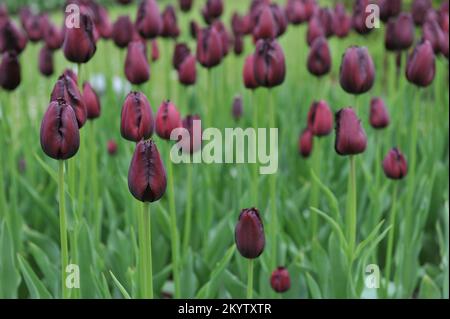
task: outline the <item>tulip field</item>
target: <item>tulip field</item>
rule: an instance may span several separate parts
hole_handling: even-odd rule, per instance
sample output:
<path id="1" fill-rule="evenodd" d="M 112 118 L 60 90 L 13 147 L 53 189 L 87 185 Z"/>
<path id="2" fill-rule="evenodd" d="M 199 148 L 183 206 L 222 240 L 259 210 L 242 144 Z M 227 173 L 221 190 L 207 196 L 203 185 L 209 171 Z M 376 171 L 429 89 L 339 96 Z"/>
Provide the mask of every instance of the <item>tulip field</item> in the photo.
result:
<path id="1" fill-rule="evenodd" d="M 449 298 L 449 126 L 448 1 L 414 0 L 122 0 L 112 1 L 76 0 L 47 2 L 0 0 L 0 298 L 65 299 L 193 299 L 233 298 L 322 299 L 372 299 Z M 245 132 L 242 145 L 228 139 L 228 132 Z"/>

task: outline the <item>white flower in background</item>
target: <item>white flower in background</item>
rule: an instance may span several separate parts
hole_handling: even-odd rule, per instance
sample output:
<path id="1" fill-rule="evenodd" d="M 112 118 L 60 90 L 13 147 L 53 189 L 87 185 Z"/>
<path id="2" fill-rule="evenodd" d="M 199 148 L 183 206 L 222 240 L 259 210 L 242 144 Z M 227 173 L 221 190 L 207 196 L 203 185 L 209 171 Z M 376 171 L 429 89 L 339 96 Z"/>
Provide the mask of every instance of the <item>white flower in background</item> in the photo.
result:
<path id="1" fill-rule="evenodd" d="M 106 79 L 104 75 L 102 74 L 95 74 L 91 76 L 89 82 L 94 89 L 99 95 L 103 95 L 105 93 L 106 89 Z"/>
<path id="2" fill-rule="evenodd" d="M 123 95 L 127 93 L 131 90 L 131 85 L 124 79 L 118 76 L 114 76 L 113 81 L 113 89 L 115 93 L 119 95 Z"/>

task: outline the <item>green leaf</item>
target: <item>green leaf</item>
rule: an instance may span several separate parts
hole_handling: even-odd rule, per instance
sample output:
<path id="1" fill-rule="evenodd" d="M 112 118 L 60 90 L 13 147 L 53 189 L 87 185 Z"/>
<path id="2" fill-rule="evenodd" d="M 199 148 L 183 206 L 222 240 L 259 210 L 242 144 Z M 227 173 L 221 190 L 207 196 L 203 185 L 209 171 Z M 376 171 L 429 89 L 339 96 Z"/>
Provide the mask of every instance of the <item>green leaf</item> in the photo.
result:
<path id="1" fill-rule="evenodd" d="M 22 256 L 18 254 L 17 257 L 19 262 L 19 266 L 22 273 L 29 292 L 30 298 L 37 299 L 49 299 L 53 297 L 32 269 L 28 263 Z"/>
<path id="2" fill-rule="evenodd" d="M 337 222 L 332 218 L 322 211 L 314 207 L 310 207 L 312 211 L 318 214 L 325 219 L 336 233 L 342 245 L 344 246 L 344 250 L 347 250 L 348 245 L 342 230 Z"/>
<path id="3" fill-rule="evenodd" d="M 354 259 L 358 258 L 359 255 L 366 246 L 370 243 L 371 243 L 378 233 L 380 229 L 384 223 L 384 220 L 382 220 L 371 232 L 367 237 L 366 239 L 359 243 L 355 251 L 354 255 Z"/>
<path id="4" fill-rule="evenodd" d="M 419 294 L 419 298 L 424 299 L 436 299 L 441 298 L 440 289 L 428 275 L 424 275 L 421 282 L 420 287 Z"/>
<path id="5" fill-rule="evenodd" d="M 131 299 L 131 297 L 124 287 L 123 286 L 115 276 L 112 272 L 113 271 L 109 271 L 110 274 L 113 280 L 113 281 L 122 294 L 125 299 Z"/>
<path id="6" fill-rule="evenodd" d="M 20 273 L 17 269 L 15 260 L 11 235 L 7 226 L 6 222 L 3 222 L 0 229 L 0 298 L 17 298 L 18 290 L 19 285 L 21 281 Z"/>
<path id="7" fill-rule="evenodd" d="M 307 272 L 306 275 L 306 279 L 310 294 L 312 298 L 317 299 L 321 299 L 322 297 L 320 291 L 320 289 L 318 285 L 311 275 Z"/>
<path id="8" fill-rule="evenodd" d="M 52 168 L 35 153 L 34 154 L 34 155 L 37 161 L 44 169 L 50 176 L 54 181 L 56 183 L 58 183 L 58 177 L 56 173 L 55 174 L 55 169 Z"/>
<path id="9" fill-rule="evenodd" d="M 328 200 L 329 204 L 332 209 L 334 214 L 333 219 L 338 220 L 341 216 L 337 198 L 336 197 L 332 191 L 325 185 L 324 185 L 314 172 L 315 171 L 311 170 L 311 174 L 313 178 L 313 180 L 317 183 L 319 187 L 325 194 Z"/>

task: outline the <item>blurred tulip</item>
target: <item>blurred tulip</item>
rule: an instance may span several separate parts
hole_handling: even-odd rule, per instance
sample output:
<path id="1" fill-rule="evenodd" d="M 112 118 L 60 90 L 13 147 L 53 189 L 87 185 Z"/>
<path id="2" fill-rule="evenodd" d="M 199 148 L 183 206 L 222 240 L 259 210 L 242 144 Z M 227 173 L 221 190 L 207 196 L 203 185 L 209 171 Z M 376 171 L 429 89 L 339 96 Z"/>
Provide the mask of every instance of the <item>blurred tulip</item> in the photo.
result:
<path id="1" fill-rule="evenodd" d="M 85 14 L 80 14 L 80 28 L 65 28 L 65 35 L 63 45 L 63 51 L 66 58 L 68 61 L 76 63 L 85 63 L 90 60 L 96 51 L 96 46 L 93 33 L 94 27 L 93 23 L 90 17 Z"/>
<path id="2" fill-rule="evenodd" d="M 107 151 L 109 155 L 115 155 L 117 152 L 117 148 L 118 148 L 117 144 L 115 140 L 111 139 L 112 140 L 108 140 L 107 145 Z"/>
<path id="3" fill-rule="evenodd" d="M 189 48 L 186 43 L 176 43 L 174 51 L 172 61 L 173 67 L 177 70 L 178 70 L 180 65 L 184 60 L 187 56 L 189 56 L 191 52 Z"/>
<path id="4" fill-rule="evenodd" d="M 152 39 L 156 37 L 160 34 L 162 30 L 163 24 L 158 5 L 155 0 L 142 0 L 138 8 L 136 23 L 136 28 L 142 37 L 148 39 Z"/>
<path id="5" fill-rule="evenodd" d="M 408 49 L 414 41 L 414 33 L 415 33 L 413 21 L 411 15 L 407 13 L 402 13 L 395 19 L 390 19 L 386 25 L 385 38 L 385 46 L 387 50 L 391 50 L 395 51 Z"/>
<path id="6" fill-rule="evenodd" d="M 389 115 L 388 111 L 384 102 L 381 98 L 375 97 L 371 99 L 370 106 L 370 115 L 369 120 L 370 124 L 373 128 L 378 129 L 384 128 L 388 126 L 390 121 Z"/>
<path id="7" fill-rule="evenodd" d="M 406 68 L 406 76 L 409 82 L 421 87 L 425 87 L 432 83 L 435 75 L 435 57 L 432 46 L 430 42 L 426 40 L 422 40 L 421 42 L 417 44 L 413 51 L 408 57 Z"/>
<path id="8" fill-rule="evenodd" d="M 291 24 L 297 25 L 302 23 L 306 21 L 306 13 L 303 1 L 301 0 L 289 0 L 287 1 L 286 10 L 286 14 L 288 19 Z"/>
<path id="9" fill-rule="evenodd" d="M 170 140 L 170 135 L 173 130 L 181 127 L 182 125 L 179 111 L 176 107 L 173 102 L 168 100 L 161 103 L 156 116 L 156 132 L 160 138 Z"/>
<path id="10" fill-rule="evenodd" d="M 387 177 L 391 179 L 402 179 L 407 175 L 408 169 L 406 160 L 404 156 L 399 149 L 394 147 L 388 153 L 384 159 L 382 164 L 384 172 Z"/>
<path id="11" fill-rule="evenodd" d="M 285 33 L 287 29 L 288 25 L 288 20 L 286 14 L 284 10 L 282 10 L 280 6 L 274 3 L 273 2 L 270 6 L 273 15 L 277 26 L 277 32 L 276 36 L 279 37 Z"/>
<path id="12" fill-rule="evenodd" d="M 25 20 L 24 29 L 27 34 L 28 38 L 31 42 L 37 42 L 43 39 L 43 27 L 41 17 L 40 15 L 35 15 L 33 14 L 29 16 L 27 20 Z"/>
<path id="13" fill-rule="evenodd" d="M 192 38 L 195 39 L 197 38 L 197 34 L 200 30 L 200 28 L 197 22 L 195 21 L 191 21 L 190 24 L 190 33 Z"/>
<path id="14" fill-rule="evenodd" d="M 196 152 L 201 149 L 202 145 L 202 135 L 201 120 L 199 115 L 187 115 L 182 121 L 182 127 L 189 132 L 189 142 L 180 144 L 183 152 L 188 154 L 192 154 Z M 186 142 L 184 139 L 182 142 Z"/>
<path id="15" fill-rule="evenodd" d="M 138 41 L 133 41 L 128 44 L 128 48 L 127 53 L 125 64 L 125 74 L 127 78 L 130 83 L 138 85 L 144 83 L 150 79 L 150 67 L 147 58 L 146 47 L 144 42 Z"/>
<path id="16" fill-rule="evenodd" d="M 191 85 L 195 84 L 196 80 L 196 57 L 190 54 L 180 63 L 178 70 L 178 74 L 179 82 L 184 85 Z"/>
<path id="17" fill-rule="evenodd" d="M 210 24 L 211 23 L 222 15 L 223 11 L 223 4 L 222 0 L 207 0 L 207 1 L 201 12 L 204 19 L 206 23 Z"/>
<path id="18" fill-rule="evenodd" d="M 395 17 L 399 15 L 402 9 L 402 0 L 378 0 L 378 5 L 380 9 L 380 20 L 384 22 L 387 22 L 391 17 Z"/>
<path id="19" fill-rule="evenodd" d="M 112 25 L 106 8 L 100 5 L 97 6 L 98 18 L 96 22 L 96 28 L 98 31 L 101 38 L 105 39 L 109 39 L 112 35 Z"/>
<path id="20" fill-rule="evenodd" d="M 1 62 L 0 67 L 0 85 L 4 90 L 11 91 L 15 90 L 19 85 L 21 81 L 21 69 L 17 54 L 13 51 L 8 51 L 3 53 Z"/>
<path id="21" fill-rule="evenodd" d="M 197 59 L 201 65 L 207 68 L 211 68 L 218 65 L 221 61 L 222 57 L 222 43 L 220 35 L 215 28 L 209 27 L 210 28 L 200 29 L 197 34 Z"/>
<path id="22" fill-rule="evenodd" d="M 352 24 L 350 16 L 346 13 L 345 8 L 345 6 L 341 3 L 337 3 L 334 9 L 333 20 L 333 29 L 334 33 L 337 37 L 342 38 L 346 37 L 349 33 L 351 28 L 351 24 Z"/>
<path id="23" fill-rule="evenodd" d="M 179 0 L 179 4 L 181 11 L 186 12 L 190 11 L 192 6 L 193 0 Z"/>
<path id="24" fill-rule="evenodd" d="M 121 116 L 121 127 L 120 129 L 122 137 L 129 141 L 139 142 L 140 140 L 150 138 L 153 133 L 154 123 L 151 106 L 148 100 L 144 94 L 139 92 L 130 92 L 127 96 L 122 107 Z"/>
<path id="25" fill-rule="evenodd" d="M 261 39 L 256 43 L 256 47 L 254 55 L 254 73 L 256 82 L 261 86 L 270 88 L 282 84 L 285 78 L 285 60 L 283 50 L 276 40 L 264 39 L 266 40 Z"/>
<path id="26" fill-rule="evenodd" d="M 277 267 L 277 269 L 273 271 L 271 277 L 270 281 L 272 289 L 276 292 L 278 293 L 282 293 L 288 291 L 290 288 L 290 276 L 288 270 L 284 267 Z"/>
<path id="27" fill-rule="evenodd" d="M 243 53 L 244 49 L 244 41 L 242 36 L 235 36 L 233 40 L 233 51 L 236 55 L 240 55 Z"/>
<path id="28" fill-rule="evenodd" d="M 27 39 L 25 35 L 12 21 L 8 20 L 2 23 L 4 24 L 0 28 L 0 53 L 3 53 L 7 51 L 15 51 L 18 55 L 23 51 L 27 43 Z"/>
<path id="29" fill-rule="evenodd" d="M 100 116 L 101 108 L 100 100 L 97 94 L 90 84 L 86 80 L 83 84 L 83 99 L 85 103 L 87 112 L 87 118 L 90 119 L 94 119 L 99 117 Z"/>
<path id="30" fill-rule="evenodd" d="M 255 39 L 272 39 L 276 37 L 278 32 L 278 27 L 271 9 L 269 5 L 265 5 L 267 6 L 262 6 L 256 19 L 255 24 L 253 31 L 253 35 Z"/>
<path id="31" fill-rule="evenodd" d="M 255 89 L 258 87 L 258 83 L 256 81 L 255 76 L 254 65 L 255 67 L 254 58 L 254 54 L 250 54 L 245 60 L 243 70 L 243 80 L 244 84 L 247 89 Z"/>
<path id="32" fill-rule="evenodd" d="M 56 26 L 54 24 L 50 23 L 46 29 L 44 33 L 44 40 L 47 47 L 51 50 L 56 50 L 60 49 L 63 43 L 64 39 L 64 37 L 61 29 L 60 29 Z"/>
<path id="33" fill-rule="evenodd" d="M 325 32 L 322 26 L 321 22 L 317 16 L 315 16 L 310 19 L 308 23 L 307 36 L 307 43 L 310 47 L 311 46 L 315 39 L 325 36 Z"/>
<path id="34" fill-rule="evenodd" d="M 243 257 L 251 259 L 257 258 L 263 252 L 265 245 L 265 240 L 264 229 L 262 221 L 256 208 L 250 208 L 242 210 L 239 216 L 238 222 L 235 229 L 235 238 L 236 246 L 239 252 Z"/>
<path id="35" fill-rule="evenodd" d="M 361 94 L 366 92 L 372 88 L 375 77 L 375 68 L 371 57 L 366 47 L 360 47 L 352 46 L 346 50 L 343 56 L 340 68 L 340 83 L 342 88 L 347 92 L 353 94 Z"/>
<path id="36" fill-rule="evenodd" d="M 239 13 L 235 12 L 234 12 L 232 16 L 231 25 L 232 31 L 234 36 L 236 36 L 243 35 L 244 33 L 243 18 Z"/>
<path id="37" fill-rule="evenodd" d="M 353 109 L 349 107 L 350 108 L 344 108 L 340 110 L 336 113 L 336 133 L 335 148 L 336 152 L 340 155 L 353 155 L 361 153 L 366 149 L 367 142 L 367 138 L 364 130 L 358 118 Z"/>
<path id="38" fill-rule="evenodd" d="M 41 73 L 45 76 L 49 76 L 53 74 L 54 70 L 53 63 L 53 53 L 47 46 L 43 46 L 40 51 L 39 54 L 39 69 Z"/>
<path id="39" fill-rule="evenodd" d="M 112 37 L 114 42 L 119 48 L 123 48 L 127 47 L 132 40 L 134 31 L 134 27 L 132 22 L 129 16 L 125 15 L 119 17 L 113 25 L 112 33 Z"/>
<path id="40" fill-rule="evenodd" d="M 331 67 L 331 56 L 329 48 L 327 41 L 324 37 L 320 37 L 315 39 L 311 46 L 310 51 L 308 55 L 307 65 L 308 71 L 312 74 L 317 76 L 321 76 L 326 74 L 330 71 Z"/>
<path id="41" fill-rule="evenodd" d="M 441 46 L 443 42 L 444 44 L 445 39 L 443 38 L 447 37 L 448 39 L 448 33 L 446 36 L 444 33 L 441 29 L 437 20 L 431 20 L 425 22 L 422 27 L 423 37 L 426 40 L 428 40 L 433 48 L 433 50 L 436 55 L 440 53 L 441 51 Z"/>
<path id="42" fill-rule="evenodd" d="M 126 5 L 132 3 L 133 0 L 117 0 L 118 3 L 124 5 Z"/>
<path id="43" fill-rule="evenodd" d="M 177 24 L 177 19 L 174 7 L 172 5 L 168 5 L 164 10 L 162 14 L 162 25 L 161 36 L 167 38 L 176 38 L 180 35 L 180 31 Z"/>
<path id="44" fill-rule="evenodd" d="M 411 10 L 413 19 L 415 24 L 417 25 L 421 25 L 425 22 L 425 18 L 427 13 L 432 7 L 432 5 L 431 0 L 414 0 L 412 4 Z"/>
<path id="45" fill-rule="evenodd" d="M 313 147 L 313 135 L 312 131 L 308 128 L 307 128 L 302 131 L 302 132 L 299 139 L 299 143 L 298 148 L 299 146 L 299 152 L 302 157 L 307 158 L 309 157 L 312 151 Z"/>
<path id="46" fill-rule="evenodd" d="M 216 30 L 219 34 L 221 41 L 222 57 L 224 57 L 228 54 L 230 41 L 230 37 L 227 30 L 226 31 L 225 25 L 219 20 L 217 20 L 212 23 L 212 28 L 216 29 Z"/>
<path id="47" fill-rule="evenodd" d="M 333 128 L 333 115 L 329 106 L 324 100 L 323 100 L 313 102 L 310 108 L 308 115 L 308 129 L 311 130 L 312 134 L 319 137 L 329 135 Z"/>
<path id="48" fill-rule="evenodd" d="M 232 115 L 235 121 L 239 121 L 243 114 L 243 106 L 242 97 L 240 96 L 235 96 L 233 100 L 232 109 Z"/>
<path id="49" fill-rule="evenodd" d="M 334 16 L 333 11 L 329 8 L 320 8 L 318 11 L 318 17 L 320 21 L 326 37 L 331 37 L 334 33 L 333 25 L 334 21 Z"/>
<path id="50" fill-rule="evenodd" d="M 366 34 L 372 31 L 372 28 L 368 27 L 366 22 L 368 18 L 371 13 L 370 10 L 366 11 L 367 6 L 370 4 L 368 0 L 356 0 L 354 4 L 353 11 L 352 21 L 352 25 L 355 31 L 360 34 Z"/>

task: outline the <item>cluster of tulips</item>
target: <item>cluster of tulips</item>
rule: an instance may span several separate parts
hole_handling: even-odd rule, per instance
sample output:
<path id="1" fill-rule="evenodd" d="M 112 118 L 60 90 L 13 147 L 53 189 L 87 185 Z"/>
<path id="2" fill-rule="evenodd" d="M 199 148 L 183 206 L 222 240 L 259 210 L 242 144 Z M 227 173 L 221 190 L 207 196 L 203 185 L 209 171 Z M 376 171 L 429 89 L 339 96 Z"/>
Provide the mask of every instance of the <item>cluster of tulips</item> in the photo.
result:
<path id="1" fill-rule="evenodd" d="M 20 66 L 18 56 L 26 47 L 27 41 L 44 43 L 39 54 L 39 71 L 46 76 L 53 74 L 53 53 L 61 48 L 67 60 L 78 65 L 78 74 L 68 68 L 58 79 L 51 93 L 50 102 L 42 120 L 40 138 L 42 149 L 49 157 L 59 160 L 59 193 L 63 297 L 71 296 L 64 285 L 64 269 L 69 263 L 65 209 L 64 173 L 65 169 L 64 161 L 76 155 L 82 141 L 79 131 L 89 119 L 99 118 L 101 111 L 99 96 L 88 81 L 82 82 L 81 66 L 95 56 L 97 40 L 110 38 L 118 48 L 127 50 L 124 66 L 124 74 L 130 83 L 140 87 L 151 79 L 151 62 L 159 59 L 158 37 L 174 39 L 172 63 L 181 85 L 192 86 L 197 82 L 197 63 L 209 70 L 208 74 L 225 59 L 230 52 L 240 55 L 244 50 L 244 37 L 249 36 L 253 38 L 254 52 L 245 58 L 242 73 L 243 85 L 253 93 L 258 89 L 267 90 L 268 118 L 270 127 L 276 127 L 273 102 L 273 93 L 276 87 L 284 83 L 286 75 L 285 53 L 278 40 L 290 25 L 307 24 L 306 43 L 310 48 L 305 67 L 313 75 L 321 79 L 330 73 L 332 61 L 328 39 L 333 36 L 344 39 L 352 30 L 365 35 L 373 30 L 366 25 L 368 0 L 355 0 L 352 15 L 348 14 L 343 3 L 337 3 L 334 8 L 320 7 L 315 0 L 288 0 L 284 6 L 265 0 L 253 0 L 246 14 L 233 13 L 230 31 L 221 19 L 225 3 L 221 0 L 207 0 L 201 11 L 205 27 L 195 20 L 191 22 L 189 30 L 197 45 L 194 53 L 186 43 L 176 41 L 181 31 L 177 23 L 177 10 L 170 4 L 161 12 L 157 0 L 142 0 L 139 4 L 135 21 L 126 15 L 120 16 L 115 22 L 111 22 L 106 9 L 94 1 L 82 0 L 70 0 L 67 4 L 77 4 L 80 9 L 80 28 L 57 27 L 45 13 L 36 14 L 27 7 L 20 10 L 21 29 L 9 18 L 5 5 L 0 5 L 0 86 L 6 90 L 14 90 L 20 83 Z M 142 297 L 153 298 L 150 207 L 149 203 L 158 201 L 167 191 L 172 235 L 172 270 L 175 287 L 175 297 L 179 297 L 180 286 L 179 237 L 176 220 L 172 164 L 167 147 L 167 160 L 163 161 L 152 136 L 154 132 L 163 140 L 170 141 L 172 132 L 179 128 L 186 128 L 191 134 L 189 145 L 184 145 L 183 152 L 190 156 L 201 148 L 201 136 L 193 134 L 193 122 L 200 119 L 200 115 L 187 115 L 183 119 L 174 103 L 169 100 L 163 101 L 154 117 L 150 102 L 143 92 L 133 90 L 126 97 L 122 107 L 120 130 L 122 138 L 136 143 L 128 174 L 128 185 L 130 193 L 143 204 L 139 217 L 139 275 Z M 356 245 L 357 215 L 356 155 L 361 154 L 369 147 L 366 134 L 358 115 L 357 97 L 370 91 L 375 81 L 375 69 L 370 52 L 366 47 L 354 46 L 347 48 L 340 64 L 339 83 L 343 90 L 355 97 L 355 105 L 342 108 L 334 114 L 326 100 L 320 99 L 311 103 L 306 124 L 299 137 L 299 153 L 306 158 L 313 154 L 313 141 L 330 135 L 335 127 L 335 152 L 341 156 L 348 156 L 350 161 L 348 199 L 346 213 L 347 240 L 351 259 Z M 411 13 L 402 11 L 402 0 L 379 0 L 380 18 L 386 24 L 385 49 L 394 52 L 400 71 L 402 54 L 414 46 L 408 55 L 404 71 L 408 81 L 419 88 L 429 86 L 435 77 L 435 55 L 448 56 L 448 1 L 438 10 L 433 10 L 430 0 L 414 0 Z M 254 207 L 241 210 L 235 230 L 235 243 L 240 254 L 249 260 L 247 297 L 253 296 L 253 261 L 263 253 L 266 241 L 263 223 L 258 210 L 258 189 L 260 181 L 256 169 L 253 184 Z M 290 275 L 285 267 L 277 265 L 275 244 L 277 212 L 275 192 L 271 192 L 270 218 L 272 223 L 269 233 L 273 272 L 269 282 L 276 292 L 286 292 L 290 286 Z M 395 180 L 403 179 L 408 173 L 407 161 L 399 147 L 393 147 L 381 162 L 386 177 Z M 370 125 L 375 129 L 387 128 L 390 121 L 387 105 L 380 97 L 372 97 L 370 105 Z M 394 230 L 389 233 L 385 279 L 389 280 L 393 252 Z M 238 95 L 233 102 L 232 114 L 237 120 L 243 115 L 243 100 Z M 213 105 L 209 101 L 203 115 L 207 126 L 212 126 Z M 191 10 L 193 0 L 179 0 L 179 8 L 184 12 Z M 410 155 L 410 171 L 415 170 L 416 158 L 414 149 Z M 116 142 L 108 141 L 108 152 L 113 155 L 117 150 Z M 269 177 L 270 189 L 276 189 L 277 179 L 275 174 Z M 415 42 L 415 25 L 422 28 L 422 38 Z M 253 105 L 254 114 L 253 126 L 258 127 L 257 106 Z M 391 209 L 391 225 L 395 225 L 396 209 Z M 412 145 L 417 143 L 417 132 L 412 132 Z M 413 120 L 413 129 L 417 127 L 417 115 Z M 317 154 L 321 152 L 319 142 L 315 147 Z M 119 0 L 123 4 L 129 4 L 131 0 Z M 170 97 L 170 83 L 165 94 Z"/>

